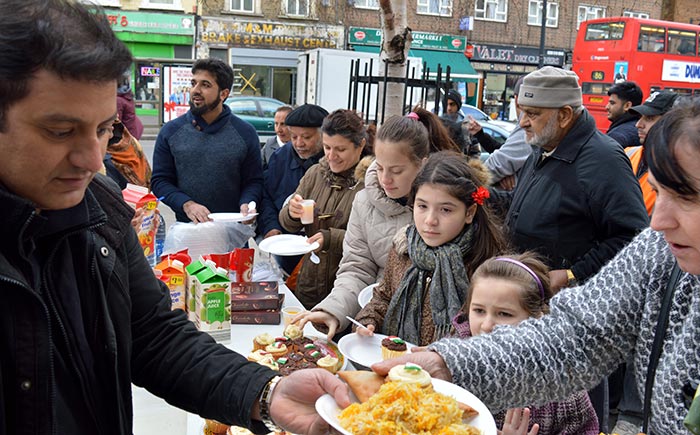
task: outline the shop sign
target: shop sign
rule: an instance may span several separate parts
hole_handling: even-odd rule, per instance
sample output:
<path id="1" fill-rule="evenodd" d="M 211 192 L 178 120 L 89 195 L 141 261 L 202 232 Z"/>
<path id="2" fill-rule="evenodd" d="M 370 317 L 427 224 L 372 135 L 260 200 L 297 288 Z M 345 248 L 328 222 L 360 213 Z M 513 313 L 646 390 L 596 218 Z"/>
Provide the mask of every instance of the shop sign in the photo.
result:
<path id="1" fill-rule="evenodd" d="M 493 63 L 521 64 L 534 65 L 539 65 L 539 48 L 529 47 L 507 46 L 484 44 L 474 44 L 472 61 L 481 61 Z M 565 50 L 545 49 L 544 60 L 544 65 L 563 66 L 565 58 Z"/>
<path id="2" fill-rule="evenodd" d="M 466 43 L 466 37 L 462 35 L 454 35 L 433 33 L 416 31 L 412 31 L 412 37 L 411 48 L 461 52 L 465 49 Z M 382 29 L 371 28 L 349 27 L 349 44 L 366 45 L 378 46 L 381 45 Z"/>
<path id="3" fill-rule="evenodd" d="M 224 21 L 212 19 L 202 19 L 201 41 L 211 45 L 223 45 L 247 48 L 266 48 L 292 50 L 305 50 L 317 48 L 335 48 L 342 46 L 344 37 L 344 28 L 340 26 L 316 26 L 246 21 Z"/>
<path id="4" fill-rule="evenodd" d="M 142 66 L 140 69 L 140 75 L 142 76 L 155 77 L 159 77 L 160 75 L 160 69 L 159 67 L 147 66 Z"/>
<path id="5" fill-rule="evenodd" d="M 153 33 L 194 36 L 194 17 L 190 15 L 123 11 L 111 11 L 104 11 L 107 18 L 112 27 L 115 32 Z"/>

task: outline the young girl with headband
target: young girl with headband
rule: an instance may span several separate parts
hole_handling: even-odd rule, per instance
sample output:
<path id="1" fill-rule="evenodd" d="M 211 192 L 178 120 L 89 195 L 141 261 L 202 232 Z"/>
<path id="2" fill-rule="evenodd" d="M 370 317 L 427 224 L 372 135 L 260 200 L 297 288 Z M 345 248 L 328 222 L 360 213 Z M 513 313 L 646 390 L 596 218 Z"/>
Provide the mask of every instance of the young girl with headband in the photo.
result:
<path id="1" fill-rule="evenodd" d="M 459 153 L 443 151 L 431 155 L 415 179 L 408 202 L 413 206 L 414 223 L 395 236 L 383 279 L 374 290 L 373 298 L 355 318 L 366 327 L 357 329 L 358 334 L 369 335 L 376 331 L 386 335 L 394 335 L 416 345 L 426 345 L 450 333 L 452 317 L 457 314 L 467 297 L 470 276 L 483 261 L 502 252 L 506 245 L 499 226 L 491 216 L 485 202 L 488 197 L 488 173 L 480 162 L 468 162 L 465 156 Z"/>
<path id="2" fill-rule="evenodd" d="M 460 313 L 452 320 L 457 335 L 464 338 L 490 333 L 497 325 L 516 325 L 529 318 L 538 318 L 549 312 L 548 303 L 553 294 L 548 275 L 548 268 L 532 251 L 517 255 L 496 257 L 487 260 L 477 268 L 472 277 L 469 295 Z M 494 414 L 498 427 L 503 426 L 502 435 L 528 434 L 551 435 L 577 434 L 586 435 L 598 435 L 598 423 L 596 415 L 587 393 L 581 390 L 560 402 L 554 402 L 538 407 L 529 407 L 530 420 L 528 433 L 521 424 L 517 431 L 513 424 L 513 416 L 528 415 L 519 408 Z"/>

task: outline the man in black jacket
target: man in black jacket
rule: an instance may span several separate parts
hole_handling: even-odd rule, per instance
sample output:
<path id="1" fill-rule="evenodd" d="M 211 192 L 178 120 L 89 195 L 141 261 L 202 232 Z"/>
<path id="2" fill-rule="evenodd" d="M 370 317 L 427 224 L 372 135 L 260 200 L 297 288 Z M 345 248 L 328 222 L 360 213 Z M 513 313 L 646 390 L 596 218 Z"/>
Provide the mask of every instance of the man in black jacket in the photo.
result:
<path id="1" fill-rule="evenodd" d="M 227 423 L 245 426 L 257 433 L 267 433 L 278 424 L 296 433 L 325 433 L 329 427 L 314 411 L 315 400 L 327 390 L 344 406 L 349 401 L 343 384 L 324 370 L 305 370 L 280 380 L 273 372 L 215 343 L 208 335 L 198 332 L 182 311 L 172 310 L 168 290 L 153 276 L 129 222 L 134 211 L 125 205 L 115 184 L 98 174 L 116 115 L 117 79 L 133 60 L 127 48 L 115 37 L 105 16 L 73 0 L 5 0 L 0 3 L 0 167 L 0 198 L 4 204 L 0 226 L 0 359 L 0 434 L 124 434 L 132 432 L 131 383 L 139 385 L 185 410 Z"/>
<path id="2" fill-rule="evenodd" d="M 609 100 L 606 106 L 607 116 L 611 123 L 606 135 L 613 138 L 625 148 L 640 145 L 637 129 L 635 125 L 640 117 L 638 114 L 628 111 L 631 107 L 640 105 L 643 98 L 642 90 L 636 83 L 629 81 L 625 81 L 614 84 L 608 91 Z"/>
<path id="3" fill-rule="evenodd" d="M 517 98 L 521 109 L 520 126 L 525 130 L 526 142 L 536 147 L 522 169 L 506 219 L 506 225 L 511 234 L 513 244 L 518 251 L 534 250 L 545 256 L 550 269 L 551 288 L 557 290 L 577 282 L 583 282 L 593 275 L 639 232 L 649 224 L 639 185 L 632 172 L 630 163 L 621 146 L 597 130 L 593 118 L 582 105 L 582 93 L 575 73 L 552 67 L 545 67 L 526 75 Z M 607 408 L 604 404 L 603 384 L 590 394 L 603 430 L 606 426 Z"/>

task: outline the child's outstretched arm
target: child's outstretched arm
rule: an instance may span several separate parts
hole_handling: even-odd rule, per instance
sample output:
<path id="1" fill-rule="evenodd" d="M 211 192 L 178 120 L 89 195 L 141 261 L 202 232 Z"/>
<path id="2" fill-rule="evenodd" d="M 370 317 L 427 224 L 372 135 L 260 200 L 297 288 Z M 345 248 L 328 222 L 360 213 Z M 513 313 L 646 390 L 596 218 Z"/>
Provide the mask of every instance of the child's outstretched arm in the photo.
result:
<path id="1" fill-rule="evenodd" d="M 539 424 L 534 424 L 531 430 L 528 433 L 528 427 L 530 419 L 530 412 L 529 408 L 512 408 L 507 411 L 502 429 L 498 431 L 498 435 L 537 435 L 539 431 Z"/>

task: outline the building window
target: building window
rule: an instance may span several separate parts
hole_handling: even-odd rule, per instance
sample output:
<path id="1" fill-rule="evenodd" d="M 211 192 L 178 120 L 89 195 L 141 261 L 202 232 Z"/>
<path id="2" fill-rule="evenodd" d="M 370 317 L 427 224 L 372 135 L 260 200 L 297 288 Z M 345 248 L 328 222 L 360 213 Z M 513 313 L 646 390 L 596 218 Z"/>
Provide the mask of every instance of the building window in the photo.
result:
<path id="1" fill-rule="evenodd" d="M 594 6 L 584 5 L 579 5 L 578 9 L 577 24 L 577 30 L 581 23 L 588 20 L 606 17 L 605 13 L 606 11 L 605 7 Z"/>
<path id="2" fill-rule="evenodd" d="M 254 0 L 230 0 L 230 9 L 232 12 L 249 13 L 255 13 L 255 4 Z"/>
<path id="3" fill-rule="evenodd" d="M 354 7 L 358 8 L 377 9 L 379 8 L 378 0 L 354 0 Z"/>
<path id="4" fill-rule="evenodd" d="M 627 10 L 623 12 L 623 17 L 628 17 L 645 19 L 649 19 L 650 15 L 647 13 L 642 12 L 628 11 Z"/>
<path id="5" fill-rule="evenodd" d="M 539 0 L 529 0 L 528 15 L 528 24 L 530 25 L 541 26 L 542 20 L 542 6 L 543 2 Z M 554 2 L 547 2 L 547 17 L 546 26 L 554 28 L 558 27 L 558 3 Z"/>
<path id="6" fill-rule="evenodd" d="M 309 2 L 306 0 L 283 0 L 286 7 L 286 15 L 290 16 L 303 17 L 307 17 L 309 14 Z"/>
<path id="7" fill-rule="evenodd" d="M 120 0 L 91 0 L 93 1 L 87 0 L 82 0 L 82 3 L 92 4 L 96 4 L 101 6 L 110 7 L 121 7 L 121 3 Z"/>
<path id="8" fill-rule="evenodd" d="M 417 0 L 417 13 L 422 14 L 427 14 L 445 16 L 452 16 L 452 0 Z"/>
<path id="9" fill-rule="evenodd" d="M 507 0 L 476 0 L 475 7 L 475 18 L 479 19 L 503 22 L 506 22 L 507 16 Z"/>

